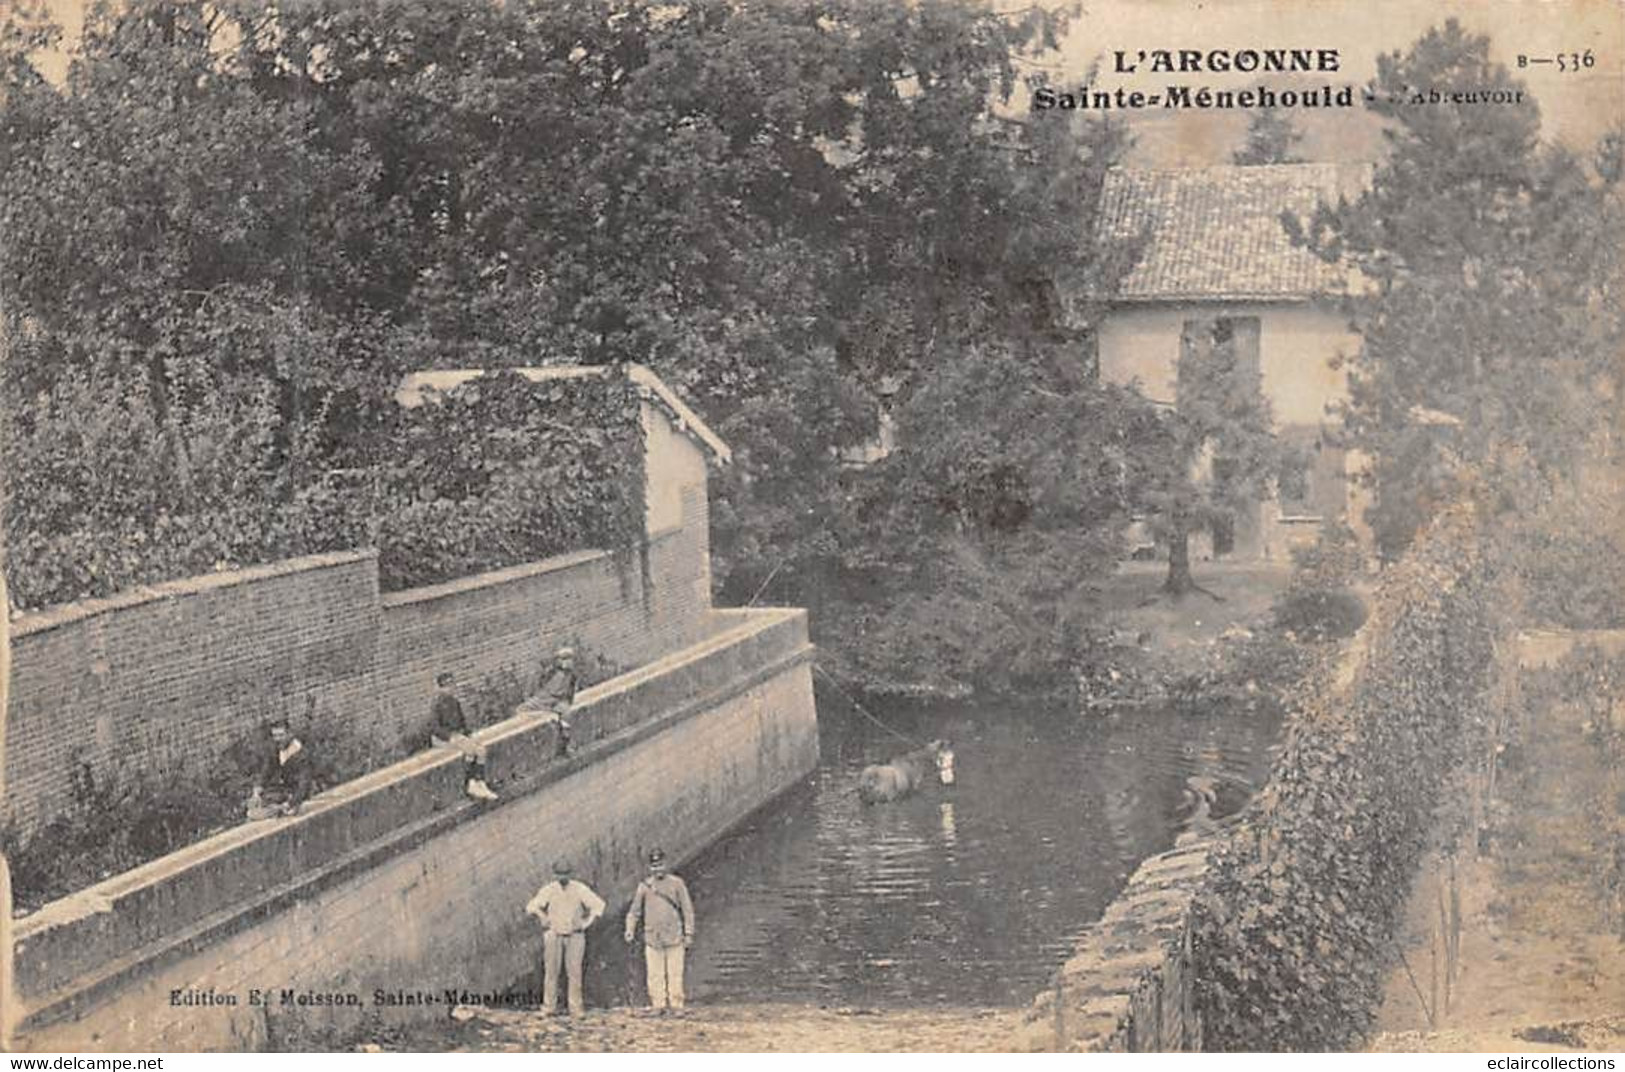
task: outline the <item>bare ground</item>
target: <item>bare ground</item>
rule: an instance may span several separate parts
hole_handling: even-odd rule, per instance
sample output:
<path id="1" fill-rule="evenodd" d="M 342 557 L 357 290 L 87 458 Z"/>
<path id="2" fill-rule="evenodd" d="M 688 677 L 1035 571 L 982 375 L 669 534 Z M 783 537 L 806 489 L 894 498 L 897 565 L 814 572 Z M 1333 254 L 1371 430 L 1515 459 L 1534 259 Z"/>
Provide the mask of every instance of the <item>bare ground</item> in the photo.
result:
<path id="1" fill-rule="evenodd" d="M 497 1052 L 1004 1052 L 1010 1050 L 1020 1010 L 999 1009 L 861 1010 L 767 1005 L 694 1006 L 679 1014 L 660 1017 L 646 1010 L 624 1009 L 591 1010 L 580 1020 L 540 1017 L 533 1011 L 481 1010 L 468 1019 L 417 1030 L 388 1041 L 382 1048 L 395 1051 L 421 1050 Z"/>
<path id="2" fill-rule="evenodd" d="M 1625 936 L 1619 915 L 1613 856 L 1620 833 L 1621 784 L 1604 727 L 1587 721 L 1585 713 L 1571 707 L 1551 710 L 1527 734 L 1517 768 L 1499 791 L 1504 804 L 1488 854 L 1456 861 L 1461 923 L 1458 953 L 1451 958 L 1440 906 L 1449 903 L 1448 865 L 1435 860 L 1414 892 L 1402 963 L 1390 979 L 1371 1049 L 1393 1051 L 1556 1051 L 1625 1049 Z"/>
<path id="3" fill-rule="evenodd" d="M 1193 572 L 1197 583 L 1221 599 L 1196 591 L 1174 600 L 1160 591 L 1168 569 L 1166 563 L 1125 563 L 1111 581 L 1102 597 L 1105 609 L 1116 617 L 1120 630 L 1131 633 L 1150 632 L 1150 650 L 1158 656 L 1170 656 L 1177 665 L 1188 649 L 1206 649 L 1227 629 L 1233 626 L 1253 627 L 1267 619 L 1273 601 L 1285 589 L 1291 575 L 1290 564 L 1277 562 L 1209 563 L 1195 565 Z"/>

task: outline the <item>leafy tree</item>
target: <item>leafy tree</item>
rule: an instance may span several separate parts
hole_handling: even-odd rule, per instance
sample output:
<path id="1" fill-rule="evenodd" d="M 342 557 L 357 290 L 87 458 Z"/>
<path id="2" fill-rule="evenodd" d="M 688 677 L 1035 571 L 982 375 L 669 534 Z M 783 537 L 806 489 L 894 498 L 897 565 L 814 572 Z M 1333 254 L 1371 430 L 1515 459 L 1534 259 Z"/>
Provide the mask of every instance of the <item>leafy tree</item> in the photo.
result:
<path id="1" fill-rule="evenodd" d="M 1413 95 L 1447 87 L 1529 93 L 1503 66 L 1489 61 L 1489 42 L 1451 21 L 1427 33 L 1406 52 L 1379 56 L 1378 74 L 1369 87 L 1373 109 L 1389 120 L 1390 154 L 1363 197 L 1317 212 L 1300 233 L 1313 249 L 1356 266 L 1368 284 L 1348 305 L 1363 344 L 1350 369 L 1351 400 L 1343 415 L 1347 438 L 1376 461 L 1365 478 L 1377 487 L 1373 521 L 1381 554 L 1392 560 L 1467 472 L 1505 508 L 1534 509 L 1557 480 L 1573 474 L 1611 420 L 1604 407 L 1621 397 L 1620 363 L 1618 140 L 1606 143 L 1591 163 L 1565 148 L 1541 143 L 1537 107 L 1413 106 Z"/>
<path id="2" fill-rule="evenodd" d="M 319 534 L 370 528 L 333 481 L 403 467 L 391 417 L 393 386 L 408 368 L 645 361 L 688 395 L 733 444 L 737 463 L 716 488 L 716 574 L 726 598 L 744 602 L 770 582 L 774 596 L 822 605 L 898 546 L 851 514 L 860 495 L 839 454 L 874 435 L 881 387 L 912 428 L 929 427 L 910 401 L 940 374 L 1002 354 L 1036 388 L 1073 395 L 1085 378 L 1059 297 L 1118 271 L 1131 250 L 1095 248 L 1090 235 L 1102 174 L 1124 145 L 1120 127 L 1012 122 L 999 111 L 1017 85 L 1019 56 L 1054 47 L 1067 17 L 1036 8 L 1002 15 L 980 0 L 887 6 L 852 0 L 746 5 L 710 0 L 674 5 L 625 0 L 263 5 L 242 0 L 133 0 L 94 7 L 61 87 L 40 80 L 27 58 L 51 32 L 44 23 L 12 16 L 0 41 L 6 90 L 0 105 L 0 219 L 8 233 L 0 274 L 10 334 L 30 356 L 5 370 L 7 410 L 40 415 L 10 428 L 16 450 L 59 459 L 70 441 L 108 452 L 107 478 L 142 437 L 168 437 L 151 473 L 107 501 L 148 489 L 117 516 L 144 531 L 166 516 L 232 536 L 129 557 L 130 536 L 100 507 L 70 514 L 39 485 L 14 482 L 8 519 L 19 545 L 68 532 L 118 568 L 72 566 L 26 599 L 63 598 L 212 565 L 294 553 Z M 403 546 L 436 546 L 435 573 L 487 561 L 489 549 L 445 543 L 425 505 L 392 518 Z M 926 431 L 892 465 L 941 469 Z M 214 415 L 232 414 L 251 430 L 223 439 Z M 203 480 L 175 477 L 194 455 L 210 459 Z M 244 532 L 212 520 L 239 501 Z M 510 514 L 477 514 L 496 533 Z M 285 532 L 262 519 L 304 517 Z"/>
<path id="3" fill-rule="evenodd" d="M 844 626 L 853 638 L 838 650 L 844 671 L 880 687 L 930 686 L 952 690 L 1057 694 L 1071 689 L 1073 673 L 1095 630 L 1100 589 L 1120 558 L 1140 437 L 1150 406 L 1125 387 L 1059 382 L 1013 347 L 988 345 L 952 358 L 912 395 L 899 413 L 897 450 L 851 481 L 855 541 L 842 550 L 850 594 Z"/>
<path id="4" fill-rule="evenodd" d="M 1140 494 L 1140 508 L 1148 512 L 1151 531 L 1169 547 L 1169 570 L 1163 589 L 1175 598 L 1200 589 L 1192 577 L 1189 547 L 1192 532 L 1233 524 L 1239 512 L 1255 505 L 1268 494 L 1273 478 L 1283 468 L 1284 452 L 1274 434 L 1270 406 L 1262 391 L 1260 373 L 1230 319 L 1195 322 L 1183 335 L 1177 369 L 1175 405 L 1145 437 L 1147 479 Z"/>
<path id="5" fill-rule="evenodd" d="M 1245 166 L 1303 163 L 1303 159 L 1294 153 L 1303 136 L 1287 114 L 1273 109 L 1261 109 L 1254 112 L 1248 126 L 1245 144 L 1232 154 L 1232 163 Z"/>

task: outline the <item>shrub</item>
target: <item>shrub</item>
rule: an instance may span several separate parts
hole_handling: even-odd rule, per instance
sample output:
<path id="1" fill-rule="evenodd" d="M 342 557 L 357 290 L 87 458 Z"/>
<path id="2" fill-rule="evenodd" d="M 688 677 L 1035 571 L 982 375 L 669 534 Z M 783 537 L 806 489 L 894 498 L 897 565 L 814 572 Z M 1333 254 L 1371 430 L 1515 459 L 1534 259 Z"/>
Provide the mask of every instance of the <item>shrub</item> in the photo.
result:
<path id="1" fill-rule="evenodd" d="M 1348 588 L 1300 588 L 1284 593 L 1274 607 L 1275 626 L 1306 640 L 1315 641 L 1346 638 L 1354 635 L 1365 622 L 1368 613 L 1363 600 Z"/>
<path id="2" fill-rule="evenodd" d="M 393 457 L 380 471 L 381 491 L 377 506 L 380 583 L 387 590 L 406 588 L 527 562 L 586 547 L 612 548 L 628 563 L 643 541 L 643 437 L 637 388 L 623 375 L 535 383 L 514 372 L 489 373 L 400 416 Z"/>

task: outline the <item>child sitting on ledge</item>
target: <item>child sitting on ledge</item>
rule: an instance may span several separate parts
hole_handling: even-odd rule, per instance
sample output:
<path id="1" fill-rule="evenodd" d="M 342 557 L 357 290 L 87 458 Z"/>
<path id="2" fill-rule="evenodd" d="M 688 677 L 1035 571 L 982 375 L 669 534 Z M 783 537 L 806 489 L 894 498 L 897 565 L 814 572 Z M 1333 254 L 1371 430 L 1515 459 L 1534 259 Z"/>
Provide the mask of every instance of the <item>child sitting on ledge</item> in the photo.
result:
<path id="1" fill-rule="evenodd" d="M 455 678 L 451 671 L 443 671 L 435 678 L 439 689 L 431 705 L 430 741 L 436 747 L 449 745 L 459 750 L 465 758 L 465 792 L 470 798 L 484 802 L 498 800 L 498 795 L 490 789 L 485 780 L 486 749 L 469 736 L 465 715 L 455 692 Z"/>
<path id="2" fill-rule="evenodd" d="M 311 760 L 301 741 L 292 734 L 288 721 L 280 717 L 268 726 L 269 739 L 263 762 L 247 806 L 247 819 L 255 820 L 295 814 L 311 793 L 312 777 Z"/>

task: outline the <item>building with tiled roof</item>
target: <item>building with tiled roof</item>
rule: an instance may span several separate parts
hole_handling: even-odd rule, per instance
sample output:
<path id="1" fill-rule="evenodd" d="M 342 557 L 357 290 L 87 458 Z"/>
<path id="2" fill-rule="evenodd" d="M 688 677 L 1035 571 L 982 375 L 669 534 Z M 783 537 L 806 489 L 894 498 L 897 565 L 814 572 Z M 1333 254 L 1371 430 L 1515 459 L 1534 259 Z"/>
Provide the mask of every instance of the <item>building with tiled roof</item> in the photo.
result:
<path id="1" fill-rule="evenodd" d="M 1319 204 L 1357 197 L 1369 182 L 1371 169 L 1366 165 L 1294 164 L 1162 170 L 1112 169 L 1105 180 L 1097 234 L 1108 242 L 1143 242 L 1138 261 L 1110 296 L 1110 306 L 1096 333 L 1095 362 L 1103 380 L 1138 383 L 1149 398 L 1170 404 L 1175 400 L 1178 361 L 1184 341 L 1198 332 L 1229 341 L 1259 372 L 1280 435 L 1300 449 L 1308 464 L 1283 483 L 1278 499 L 1193 547 L 1200 554 L 1282 558 L 1293 545 L 1313 539 L 1323 524 L 1336 519 L 1361 527 L 1349 474 L 1357 463 L 1327 440 L 1331 409 L 1347 395 L 1342 361 L 1359 346 L 1335 300 L 1359 282 L 1350 272 L 1293 244 L 1282 222 L 1283 212 L 1306 218 Z"/>
<path id="2" fill-rule="evenodd" d="M 1319 204 L 1357 195 L 1369 181 L 1368 165 L 1295 164 L 1164 170 L 1111 169 L 1105 180 L 1098 227 L 1103 238 L 1124 242 L 1144 233 L 1149 242 L 1138 264 L 1120 284 L 1115 297 L 1123 301 L 1233 300 L 1302 301 L 1343 293 L 1349 284 L 1346 272 L 1291 242 L 1280 221 L 1283 211 L 1307 218 Z"/>

